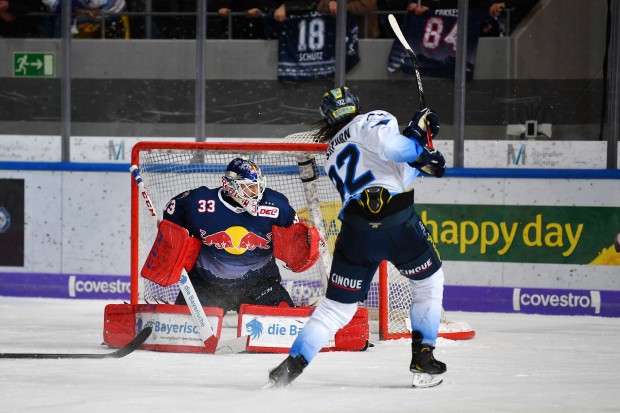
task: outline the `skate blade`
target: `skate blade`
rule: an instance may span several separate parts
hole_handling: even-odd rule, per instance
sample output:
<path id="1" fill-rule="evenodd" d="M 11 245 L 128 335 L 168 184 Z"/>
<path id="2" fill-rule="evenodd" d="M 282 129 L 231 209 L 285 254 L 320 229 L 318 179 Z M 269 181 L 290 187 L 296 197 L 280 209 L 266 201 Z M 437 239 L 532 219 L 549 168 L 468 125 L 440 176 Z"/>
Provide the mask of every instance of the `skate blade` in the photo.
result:
<path id="1" fill-rule="evenodd" d="M 443 375 L 441 374 L 416 373 L 413 374 L 412 388 L 426 388 L 433 387 L 437 386 L 443 382 Z"/>
<path id="2" fill-rule="evenodd" d="M 266 384 L 261 387 L 262 390 L 281 389 L 283 388 L 290 387 L 292 383 L 286 383 L 286 384 L 275 382 L 277 381 L 269 380 Z"/>
<path id="3" fill-rule="evenodd" d="M 270 375 L 268 382 L 264 385 L 263 385 L 261 389 L 263 390 L 274 389 L 285 387 L 291 383 L 283 383 L 271 378 L 271 376 Z M 270 373 L 274 370 L 278 368 L 276 368 L 271 370 L 270 369 Z"/>
<path id="4" fill-rule="evenodd" d="M 268 381 L 266 384 L 261 387 L 261 390 L 268 390 L 275 389 L 277 388 L 276 383 L 272 381 Z"/>

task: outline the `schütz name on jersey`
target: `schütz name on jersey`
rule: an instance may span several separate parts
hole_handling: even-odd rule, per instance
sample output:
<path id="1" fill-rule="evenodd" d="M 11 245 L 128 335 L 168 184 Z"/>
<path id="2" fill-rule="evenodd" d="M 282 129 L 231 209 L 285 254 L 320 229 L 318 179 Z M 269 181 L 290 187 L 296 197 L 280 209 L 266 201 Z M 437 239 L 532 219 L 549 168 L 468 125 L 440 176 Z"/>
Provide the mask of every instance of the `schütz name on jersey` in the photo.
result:
<path id="1" fill-rule="evenodd" d="M 328 159 L 335 150 L 335 147 L 340 144 L 346 142 L 351 136 L 351 135 L 348 128 L 345 130 L 330 141 L 330 145 L 327 150 L 326 153 L 326 159 Z"/>
<path id="2" fill-rule="evenodd" d="M 299 62 L 312 61 L 322 61 L 323 59 L 323 52 L 302 52 L 298 54 L 298 60 Z"/>

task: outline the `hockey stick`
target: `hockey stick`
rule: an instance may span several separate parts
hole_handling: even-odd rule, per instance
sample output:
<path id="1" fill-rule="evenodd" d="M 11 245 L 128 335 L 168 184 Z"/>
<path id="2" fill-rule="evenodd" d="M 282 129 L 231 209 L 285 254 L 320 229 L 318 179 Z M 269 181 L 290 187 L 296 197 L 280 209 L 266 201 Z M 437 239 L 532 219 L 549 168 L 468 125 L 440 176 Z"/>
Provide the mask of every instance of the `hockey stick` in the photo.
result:
<path id="1" fill-rule="evenodd" d="M 108 353 L 94 354 L 66 353 L 57 354 L 51 353 L 0 353 L 0 358 L 23 359 L 95 359 L 118 358 L 122 358 L 136 350 L 145 342 L 152 332 L 152 327 L 147 326 L 129 343 L 123 347 L 113 352 Z"/>
<path id="2" fill-rule="evenodd" d="M 413 63 L 416 76 L 418 96 L 419 96 L 420 109 L 426 109 L 426 105 L 423 87 L 417 57 L 405 38 L 395 17 L 393 14 L 388 14 L 388 20 L 390 25 L 396 36 L 408 53 Z M 432 149 L 434 149 L 431 132 L 427 125 L 427 138 L 428 146 Z"/>
<path id="3" fill-rule="evenodd" d="M 249 342 L 249 336 L 243 336 L 235 339 L 223 341 L 218 340 L 210 323 L 201 305 L 194 288 L 185 269 L 183 269 L 179 280 L 180 290 L 183 295 L 188 306 L 193 319 L 197 327 L 201 339 L 204 343 L 208 353 L 217 354 L 221 354 L 238 353 L 246 350 Z M 129 169 L 140 190 L 141 195 L 144 200 L 152 218 L 159 224 L 159 222 L 156 211 L 136 165 L 132 165 Z"/>

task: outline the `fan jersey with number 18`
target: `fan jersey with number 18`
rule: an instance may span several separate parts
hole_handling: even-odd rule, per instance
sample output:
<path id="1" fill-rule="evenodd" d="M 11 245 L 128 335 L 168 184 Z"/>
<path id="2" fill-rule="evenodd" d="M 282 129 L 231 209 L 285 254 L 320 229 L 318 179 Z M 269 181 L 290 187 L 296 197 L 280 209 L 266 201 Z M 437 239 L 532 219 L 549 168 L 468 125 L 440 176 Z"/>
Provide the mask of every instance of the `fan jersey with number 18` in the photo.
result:
<path id="1" fill-rule="evenodd" d="M 417 159 L 423 150 L 422 146 L 415 140 L 407 138 L 400 133 L 397 120 L 393 115 L 384 111 L 375 111 L 369 113 L 358 115 L 335 135 L 330 141 L 326 154 L 325 171 L 337 188 L 342 198 L 344 208 L 349 201 L 357 196 L 367 187 L 382 187 L 388 190 L 392 195 L 410 190 L 414 179 L 420 173 L 416 169 L 406 164 Z"/>
<path id="2" fill-rule="evenodd" d="M 278 65 L 278 81 L 291 81 L 310 80 L 333 77 L 335 69 L 335 54 L 336 20 L 333 16 L 325 15 L 315 12 L 302 15 L 292 15 L 285 21 L 279 24 L 278 49 L 279 60 Z M 347 71 L 359 62 L 358 28 L 357 19 L 347 18 L 346 27 L 345 65 Z"/>
<path id="3" fill-rule="evenodd" d="M 224 197 L 222 188 L 209 189 L 203 186 L 183 193 L 170 200 L 164 211 L 163 218 L 171 221 L 187 229 L 191 236 L 203 241 L 196 264 L 200 268 L 206 269 L 218 278 L 231 279 L 241 278 L 246 272 L 260 269 L 273 259 L 272 240 L 272 224 L 286 228 L 298 221 L 297 215 L 284 195 L 271 189 L 266 188 L 258 208 L 258 216 L 253 216 L 243 209 L 232 204 Z"/>

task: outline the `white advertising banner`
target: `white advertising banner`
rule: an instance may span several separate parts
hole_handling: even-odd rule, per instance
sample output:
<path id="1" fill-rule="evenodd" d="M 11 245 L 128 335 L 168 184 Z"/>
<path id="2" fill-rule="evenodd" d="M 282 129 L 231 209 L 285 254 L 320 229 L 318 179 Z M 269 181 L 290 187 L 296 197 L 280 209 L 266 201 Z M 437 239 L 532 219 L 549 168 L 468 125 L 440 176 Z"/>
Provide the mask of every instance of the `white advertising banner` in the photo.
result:
<path id="1" fill-rule="evenodd" d="M 61 137 L 49 135 L 0 135 L 0 161 L 19 162 L 61 162 Z"/>
<path id="2" fill-rule="evenodd" d="M 118 137 L 72 137 L 71 142 L 70 154 L 72 162 L 117 163 L 131 163 L 131 152 L 134 145 L 141 141 L 163 141 L 186 142 L 194 142 L 195 138 L 140 138 Z"/>
<path id="3" fill-rule="evenodd" d="M 607 165 L 607 143 L 599 141 L 568 141 L 488 140 L 465 140 L 464 145 L 464 167 L 469 168 L 510 168 L 533 169 L 605 169 Z M 101 163 L 129 163 L 133 146 L 138 142 L 152 140 L 193 142 L 193 137 L 140 138 L 130 137 L 72 137 L 70 141 L 70 162 Z M 0 161 L 45 162 L 61 162 L 61 136 L 44 135 L 0 135 Z M 454 149 L 454 141 L 441 139 L 434 141 L 435 148 L 444 154 L 448 167 L 453 167 Z M 267 141 L 266 139 L 214 138 L 209 141 Z"/>
<path id="4" fill-rule="evenodd" d="M 469 168 L 511 168 L 534 169 L 605 169 L 607 165 L 607 143 L 600 141 L 531 141 L 515 140 L 511 141 L 471 140 L 466 140 L 464 144 L 464 167 Z"/>

